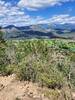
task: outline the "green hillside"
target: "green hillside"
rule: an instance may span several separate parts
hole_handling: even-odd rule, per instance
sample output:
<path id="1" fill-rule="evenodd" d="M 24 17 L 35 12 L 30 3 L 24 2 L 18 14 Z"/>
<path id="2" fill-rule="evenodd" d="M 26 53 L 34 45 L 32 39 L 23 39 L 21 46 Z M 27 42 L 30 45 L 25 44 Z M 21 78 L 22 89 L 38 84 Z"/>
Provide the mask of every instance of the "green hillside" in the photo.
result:
<path id="1" fill-rule="evenodd" d="M 64 77 L 66 80 L 71 70 L 74 66 L 71 64 L 74 63 L 75 49 L 75 42 L 71 41 L 70 42 L 66 40 L 40 40 L 34 39 L 32 40 L 12 40 L 6 41 L 6 47 L 4 52 L 5 52 L 4 56 L 6 56 L 6 63 L 7 61 L 5 68 L 6 73 L 5 74 L 10 74 L 16 71 L 17 74 L 21 81 L 22 80 L 37 81 L 39 82 L 44 81 L 44 84 L 48 86 L 52 85 L 53 84 L 60 84 L 61 86 L 62 80 L 64 83 Z M 3 50 L 1 47 L 0 54 L 2 54 Z M 4 74 L 5 73 L 0 71 L 0 72 Z M 0 57 L 1 59 L 1 55 Z"/>
<path id="2" fill-rule="evenodd" d="M 35 39 L 31 39 L 33 40 L 14 40 L 0 41 L 0 74 L 3 75 L 9 75 L 13 73 L 15 73 L 17 77 L 20 81 L 24 80 L 25 81 L 31 81 L 37 83 L 42 87 L 46 87 L 50 89 L 62 89 L 66 84 L 69 88 L 73 89 L 75 86 L 75 41 L 71 40 L 55 39 L 51 40 L 47 39 L 39 39 L 41 40 Z M 69 100 L 68 98 L 67 100 Z"/>

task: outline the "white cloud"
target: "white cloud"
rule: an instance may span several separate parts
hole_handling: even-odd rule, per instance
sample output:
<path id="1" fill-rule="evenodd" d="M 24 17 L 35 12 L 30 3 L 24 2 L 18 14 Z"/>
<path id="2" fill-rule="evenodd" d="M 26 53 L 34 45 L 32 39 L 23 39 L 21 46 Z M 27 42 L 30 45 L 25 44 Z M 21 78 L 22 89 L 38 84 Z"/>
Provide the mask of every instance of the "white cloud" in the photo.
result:
<path id="1" fill-rule="evenodd" d="M 75 16 L 65 15 L 57 15 L 50 19 L 50 21 L 52 21 L 50 22 L 62 24 L 69 23 L 73 24 L 74 23 L 75 25 Z"/>
<path id="2" fill-rule="evenodd" d="M 10 3 L 5 3 L 4 1 L 0 1 L 0 26 L 11 25 L 22 26 L 36 24 L 48 23 L 52 24 L 59 23 L 59 24 L 70 23 L 75 24 L 75 16 L 65 15 L 66 14 L 62 15 L 56 15 L 50 18 L 46 19 L 42 17 L 38 16 L 36 17 L 32 17 L 27 14 L 22 10 L 18 7 L 16 6 L 13 7 L 13 5 L 12 7 Z M 48 0 L 45 1 L 43 3 L 44 5 L 45 3 L 46 2 L 47 5 L 47 2 L 46 1 L 48 1 Z M 38 2 L 42 2 L 42 0 L 39 1 L 39 0 L 37 2 L 40 1 Z M 30 7 L 33 9 L 35 8 Z M 54 0 L 50 0 L 52 1 Z M 35 2 L 36 4 L 36 0 Z"/>
<path id="3" fill-rule="evenodd" d="M 29 10 L 36 10 L 40 8 L 43 8 L 49 6 L 60 5 L 65 2 L 71 1 L 75 1 L 75 0 L 20 0 L 18 4 L 19 7 L 24 7 L 28 9 Z"/>
<path id="4" fill-rule="evenodd" d="M 65 15 L 56 15 L 51 18 L 38 21 L 40 22 L 38 23 L 44 23 L 57 24 L 66 24 L 64 23 L 70 24 L 68 23 L 72 24 L 75 24 L 75 16 L 71 16 L 67 14 L 63 14 Z"/>
<path id="5" fill-rule="evenodd" d="M 3 5 L 5 2 L 1 0 L 0 3 L 0 5 Z"/>
<path id="6" fill-rule="evenodd" d="M 36 24 L 41 20 L 44 19 L 39 16 L 35 17 L 31 17 L 19 8 L 20 7 L 15 6 L 11 6 L 11 4 L 10 3 L 6 3 L 2 1 L 0 1 L 0 26 L 14 25 L 19 26 L 23 26 L 27 25 Z"/>
<path id="7" fill-rule="evenodd" d="M 11 6 L 11 4 L 10 3 L 6 3 L 2 1 L 0 1 L 0 25 L 2 26 L 7 25 L 11 25 L 9 24 L 13 25 L 12 24 L 20 26 L 19 25 L 21 26 L 22 24 L 26 25 L 29 24 L 30 20 L 30 16 L 24 13 L 24 11 L 22 11 L 18 8 L 20 7 L 14 6 L 15 7 Z"/>

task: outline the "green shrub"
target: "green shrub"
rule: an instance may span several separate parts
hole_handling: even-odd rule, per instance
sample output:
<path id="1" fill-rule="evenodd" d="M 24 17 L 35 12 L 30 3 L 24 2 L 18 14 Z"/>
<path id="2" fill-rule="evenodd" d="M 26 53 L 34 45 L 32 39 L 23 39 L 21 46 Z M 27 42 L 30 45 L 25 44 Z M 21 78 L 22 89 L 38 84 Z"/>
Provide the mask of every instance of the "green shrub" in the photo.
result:
<path id="1" fill-rule="evenodd" d="M 5 68 L 7 64 L 7 60 L 6 59 L 7 57 L 5 53 L 6 45 L 6 43 L 4 39 L 3 38 L 3 33 L 4 32 L 0 31 L 0 74 L 4 74 L 6 70 L 6 68 Z"/>
<path id="2" fill-rule="evenodd" d="M 75 46 L 74 42 L 73 44 L 65 41 L 66 40 L 48 40 L 42 39 L 44 40 L 33 39 L 35 40 L 10 40 L 6 41 L 7 47 L 6 49 L 4 48 L 3 47 L 4 44 L 2 43 L 1 42 L 2 46 L 0 50 L 1 57 L 0 55 L 1 62 L 0 60 L 1 64 L 0 71 L 6 74 L 9 74 L 16 73 L 17 77 L 21 80 L 25 80 L 34 82 L 38 82 L 40 85 L 45 86 L 52 88 L 61 88 L 65 82 L 71 81 L 71 83 L 75 84 L 74 81 L 74 74 L 73 69 L 75 69 L 73 64 L 75 64 L 74 61 L 74 56 L 75 54 L 70 51 L 70 48 L 74 48 Z M 71 79 L 70 81 L 69 79 L 69 74 Z M 71 72 L 71 76 L 70 74 Z M 6 52 L 7 51 L 9 52 Z"/>
<path id="3" fill-rule="evenodd" d="M 50 48 L 45 44 L 46 42 L 44 44 L 44 41 L 30 41 L 30 44 L 28 40 L 28 44 L 27 46 L 30 46 L 26 48 L 26 46 L 24 48 L 24 46 L 19 49 L 21 50 L 23 50 L 18 52 L 18 54 L 17 59 L 20 59 L 18 64 L 18 68 L 17 68 L 18 70 L 16 71 L 17 75 L 20 80 L 26 80 L 30 81 L 37 82 L 42 85 L 46 85 L 48 87 L 54 88 L 59 87 L 57 88 L 61 87 L 64 80 L 64 78 L 62 74 L 58 69 L 57 53 L 58 52 L 60 51 L 54 49 L 54 50 L 51 48 Z M 57 55 L 54 55 L 54 51 L 56 54 Z M 25 45 L 25 43 L 27 44 L 26 42 L 22 45 Z M 29 47 L 29 51 L 27 50 Z M 25 51 L 26 51 L 25 54 L 24 51 Z M 31 43 L 31 46 L 28 45 L 30 45 Z M 20 53 L 19 52 L 21 52 L 21 55 Z M 22 52 L 24 53 L 22 54 Z M 16 54 L 17 56 L 17 53 Z"/>

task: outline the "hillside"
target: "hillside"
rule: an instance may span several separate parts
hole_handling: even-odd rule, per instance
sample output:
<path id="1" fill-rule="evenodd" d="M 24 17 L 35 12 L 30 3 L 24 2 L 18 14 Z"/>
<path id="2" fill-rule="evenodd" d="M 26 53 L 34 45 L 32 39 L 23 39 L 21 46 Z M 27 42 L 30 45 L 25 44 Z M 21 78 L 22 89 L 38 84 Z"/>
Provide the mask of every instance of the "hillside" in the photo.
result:
<path id="1" fill-rule="evenodd" d="M 32 84 L 32 88 L 34 88 L 35 85 L 33 84 L 37 84 L 36 88 L 35 86 L 35 91 L 38 85 L 38 88 L 41 88 L 41 90 L 45 96 L 44 99 L 46 96 L 46 99 L 51 100 L 72 100 L 73 97 L 71 93 L 75 91 L 75 72 L 74 74 L 75 68 L 75 42 L 74 40 L 56 39 L 49 40 L 49 39 L 32 39 L 28 40 L 13 40 L 1 41 L 0 43 L 1 45 L 0 50 L 0 72 L 1 76 L 0 78 L 1 82 L 0 83 L 2 88 L 1 89 L 1 93 L 0 97 L 4 98 L 9 94 L 14 97 L 14 92 L 16 92 L 15 95 L 16 98 L 16 95 L 23 97 L 22 95 L 18 93 L 18 91 L 19 87 L 17 90 L 16 83 L 20 88 L 23 87 L 25 92 L 25 85 L 24 87 L 20 84 L 24 84 L 27 80 L 29 84 L 33 83 Z M 33 100 L 33 99 L 30 99 L 29 98 L 27 94 L 25 94 L 24 98 L 27 98 L 29 100 Z M 15 81 L 13 80 L 12 79 L 12 75 L 15 75 Z M 31 90 L 30 85 L 27 86 L 29 86 L 29 91 Z M 8 85 L 5 88 L 5 84 L 10 84 Z M 8 92 L 8 90 L 11 90 L 11 93 L 10 91 Z M 42 89 L 47 88 L 44 90 Z M 28 94 L 31 95 L 32 93 Z M 34 99 L 34 100 L 37 100 L 38 99 Z M 22 90 L 23 89 L 19 90 L 22 91 Z M 23 92 L 22 92 L 23 94 L 25 93 Z M 5 81 L 8 80 L 7 82 Z M 20 83 L 17 82 L 19 81 Z M 15 91 L 13 90 L 16 89 Z M 41 94 L 42 96 L 42 93 L 40 93 Z M 4 95 L 3 97 L 1 96 Z M 8 98 L 9 98 L 9 96 L 7 97 Z M 6 76 L 6 80 L 5 78 Z M 7 92 L 5 92 L 6 90 Z M 14 100 L 13 98 L 12 100 Z M 21 100 L 23 100 L 22 98 Z M 40 98 L 39 100 L 41 100 Z M 44 100 L 43 98 L 42 100 Z M 1 83 L 2 82 L 4 83 Z M 34 95 L 34 92 L 33 93 Z"/>
<path id="2" fill-rule="evenodd" d="M 0 100 L 75 100 L 75 0 L 0 0 Z"/>

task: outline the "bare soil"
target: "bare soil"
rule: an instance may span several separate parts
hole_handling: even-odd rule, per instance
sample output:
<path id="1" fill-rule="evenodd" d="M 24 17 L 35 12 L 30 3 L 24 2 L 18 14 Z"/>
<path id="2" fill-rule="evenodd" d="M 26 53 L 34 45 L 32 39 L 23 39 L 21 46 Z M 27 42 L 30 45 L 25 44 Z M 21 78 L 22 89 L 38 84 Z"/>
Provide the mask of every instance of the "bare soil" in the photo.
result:
<path id="1" fill-rule="evenodd" d="M 24 81 L 22 82 L 21 80 L 21 82 L 15 79 L 15 75 L 13 74 L 14 75 L 6 76 L 0 76 L 0 100 L 47 100 L 49 99 L 43 96 L 45 95 L 41 94 L 41 88 L 37 86 L 38 85 L 31 82 Z"/>
<path id="2" fill-rule="evenodd" d="M 21 81 L 17 80 L 15 74 L 13 74 L 9 76 L 0 76 L 0 100 L 65 100 L 61 94 L 58 99 L 52 97 L 51 99 L 46 97 L 43 93 L 43 91 L 46 91 L 45 87 L 44 89 L 40 87 L 36 84 L 31 82 L 25 81 Z M 73 99 L 66 99 L 69 100 L 75 100 L 75 92 L 72 93 Z"/>

